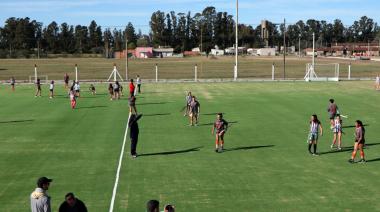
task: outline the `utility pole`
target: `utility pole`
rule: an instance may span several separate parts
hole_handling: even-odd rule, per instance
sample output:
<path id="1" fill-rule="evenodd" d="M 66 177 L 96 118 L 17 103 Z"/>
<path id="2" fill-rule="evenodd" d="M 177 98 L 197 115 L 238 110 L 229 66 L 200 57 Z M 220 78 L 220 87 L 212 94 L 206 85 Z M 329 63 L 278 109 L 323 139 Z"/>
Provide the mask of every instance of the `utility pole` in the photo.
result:
<path id="1" fill-rule="evenodd" d="M 283 39 L 283 54 L 284 52 L 283 59 L 283 78 L 285 81 L 286 73 L 286 21 L 284 18 L 284 24 Z"/>
<path id="2" fill-rule="evenodd" d="M 37 58 L 40 59 L 40 39 L 38 39 L 37 44 Z"/>
<path id="3" fill-rule="evenodd" d="M 299 57 L 301 57 L 301 34 L 299 34 Z"/>
<path id="4" fill-rule="evenodd" d="M 126 56 L 125 54 L 126 60 L 126 71 L 125 80 L 128 81 L 128 41 L 127 30 L 125 33 L 125 38 L 126 42 L 125 40 L 126 45 L 125 43 L 126 47 L 125 45 L 126 49 L 126 54 L 125 52 Z"/>
<path id="5" fill-rule="evenodd" d="M 235 37 L 235 63 L 234 76 L 234 80 L 237 80 L 238 74 L 238 0 L 236 0 L 236 20 Z"/>

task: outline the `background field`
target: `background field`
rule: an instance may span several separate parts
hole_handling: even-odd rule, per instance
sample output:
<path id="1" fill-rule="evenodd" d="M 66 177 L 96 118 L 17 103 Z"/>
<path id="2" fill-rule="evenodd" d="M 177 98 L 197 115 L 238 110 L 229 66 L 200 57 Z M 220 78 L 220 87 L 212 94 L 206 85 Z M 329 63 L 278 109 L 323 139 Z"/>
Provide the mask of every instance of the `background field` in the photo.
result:
<path id="1" fill-rule="evenodd" d="M 378 112 L 379 99 L 370 82 L 310 83 L 283 83 L 152 84 L 143 85 L 143 94 L 138 97 L 138 110 L 145 115 L 140 122 L 141 133 L 138 149 L 140 156 L 136 159 L 129 158 L 129 145 L 125 152 L 114 211 L 144 211 L 146 200 L 157 199 L 163 204 L 172 203 L 181 211 L 379 211 L 380 143 L 377 129 L 380 116 Z M 13 94 L 7 86 L 2 85 L 0 92 L 0 197 L 1 211 L 27 211 L 29 207 L 29 196 L 38 177 L 45 175 L 54 179 L 49 191 L 55 212 L 67 193 L 72 191 L 87 204 L 89 211 L 108 211 L 118 161 L 128 115 L 127 102 L 125 98 L 119 101 L 109 101 L 104 84 L 97 87 L 98 95 L 94 97 L 87 92 L 78 100 L 78 109 L 72 111 L 61 87 L 57 85 L 58 97 L 52 100 L 46 97 L 47 87 L 43 87 L 43 98 L 34 98 L 32 86 L 20 86 Z M 328 121 L 326 112 L 327 100 L 331 97 L 335 98 L 343 113 L 349 115 L 349 119 L 344 119 L 345 131 L 343 138 L 344 152 L 330 152 L 332 134 L 328 129 Z M 367 164 L 347 164 L 351 149 L 354 129 L 352 125 L 356 119 L 362 119 L 366 125 L 368 149 L 366 149 Z M 309 116 L 314 113 L 318 114 L 325 129 L 319 145 L 320 158 L 308 155 L 306 142 Z M 225 112 L 225 118 L 233 124 L 226 136 L 226 152 L 219 154 L 214 152 L 214 139 L 210 132 L 216 112 Z M 199 127 L 189 127 L 186 119 L 179 111 L 183 105 L 186 90 L 191 90 L 200 100 L 202 113 Z M 82 85 L 83 92 L 87 90 L 87 85 Z"/>
<path id="2" fill-rule="evenodd" d="M 30 75 L 34 75 L 34 64 L 38 65 L 39 75 L 48 75 L 49 79 L 59 80 L 63 80 L 64 73 L 68 72 L 72 80 L 74 77 L 74 65 L 78 63 L 80 80 L 106 80 L 113 69 L 113 64 L 116 63 L 120 72 L 123 77 L 125 76 L 125 59 L 86 58 L 85 59 L 71 58 L 65 59 L 42 59 L 38 60 L 28 59 L 6 59 L 0 60 L 0 80 L 9 80 L 12 75 L 18 80 L 28 80 Z M 200 79 L 211 78 L 233 78 L 234 57 L 192 57 L 190 58 L 145 59 L 130 59 L 129 64 L 129 77 L 134 77 L 138 74 L 144 79 L 155 79 L 155 63 L 159 68 L 159 79 L 194 79 L 194 65 L 198 64 L 198 76 Z M 271 78 L 271 67 L 274 62 L 276 67 L 275 76 L 278 80 L 283 78 L 283 57 L 239 57 L 239 77 L 244 78 Z M 352 77 L 374 78 L 380 70 L 380 63 L 372 61 L 353 61 L 338 59 L 317 58 L 316 63 L 340 63 L 341 78 L 347 78 L 348 66 L 352 62 Z M 287 57 L 286 68 L 286 78 L 291 79 L 303 79 L 305 74 L 306 64 L 311 62 L 311 58 Z"/>

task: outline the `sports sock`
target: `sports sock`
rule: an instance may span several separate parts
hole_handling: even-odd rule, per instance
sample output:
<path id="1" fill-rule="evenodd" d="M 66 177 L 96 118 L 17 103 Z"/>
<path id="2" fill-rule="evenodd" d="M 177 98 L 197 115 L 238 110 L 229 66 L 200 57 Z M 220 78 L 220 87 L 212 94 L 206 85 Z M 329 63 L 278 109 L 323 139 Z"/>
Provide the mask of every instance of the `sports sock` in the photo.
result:
<path id="1" fill-rule="evenodd" d="M 316 154 L 317 146 L 317 144 L 314 144 L 314 149 L 313 147 L 314 151 L 314 154 Z"/>
<path id="2" fill-rule="evenodd" d="M 360 153 L 361 159 L 364 159 L 364 151 L 361 151 Z"/>
<path id="3" fill-rule="evenodd" d="M 311 152 L 311 148 L 312 144 L 310 142 L 308 146 L 308 151 Z"/>
<path id="4" fill-rule="evenodd" d="M 353 151 L 351 158 L 353 160 L 356 156 L 356 151 Z"/>

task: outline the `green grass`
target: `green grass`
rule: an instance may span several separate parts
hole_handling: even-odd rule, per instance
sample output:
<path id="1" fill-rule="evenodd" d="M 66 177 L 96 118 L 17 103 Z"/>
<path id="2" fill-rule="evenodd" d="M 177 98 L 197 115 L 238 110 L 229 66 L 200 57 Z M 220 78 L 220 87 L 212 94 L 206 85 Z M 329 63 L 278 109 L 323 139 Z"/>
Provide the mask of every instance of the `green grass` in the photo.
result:
<path id="1" fill-rule="evenodd" d="M 113 69 L 113 64 L 116 63 L 120 72 L 123 77 L 125 76 L 125 59 L 86 58 L 62 58 L 58 59 L 0 59 L 0 80 L 9 80 L 13 75 L 18 81 L 29 80 L 29 75 L 34 75 L 34 64 L 38 64 L 38 71 L 39 75 L 48 75 L 49 79 L 59 80 L 63 80 L 64 73 L 69 73 L 71 79 L 74 79 L 74 65 L 78 63 L 79 75 L 79 80 L 106 80 Z M 159 65 L 159 79 L 194 79 L 194 65 L 198 64 L 198 76 L 200 79 L 217 78 L 233 78 L 234 57 L 230 56 L 224 57 L 210 58 L 202 57 L 178 58 L 148 59 L 129 59 L 129 77 L 134 77 L 138 74 L 144 79 L 155 79 L 155 64 Z M 239 57 L 239 77 L 244 78 L 271 78 L 271 69 L 273 62 L 276 65 L 275 78 L 282 79 L 283 75 L 283 57 L 250 57 Z M 335 59 L 317 58 L 315 63 L 340 63 L 340 76 L 346 79 L 348 70 L 348 64 L 352 62 L 352 77 L 375 77 L 379 70 L 380 66 L 379 62 L 369 61 L 352 61 Z M 302 79 L 305 74 L 306 64 L 311 62 L 311 58 L 287 57 L 286 66 L 286 77 L 292 79 Z M 330 70 L 329 74 L 333 74 L 333 67 L 329 67 Z M 317 74 L 322 75 L 321 70 L 317 70 Z"/>
<path id="2" fill-rule="evenodd" d="M 343 82 L 336 83 L 243 83 L 185 84 L 148 84 L 143 87 L 143 94 L 138 97 L 138 111 L 144 114 L 140 122 L 140 135 L 138 152 L 143 155 L 135 159 L 129 157 L 129 139 L 126 148 L 115 205 L 115 211 L 144 211 L 146 200 L 158 199 L 162 206 L 167 203 L 175 204 L 178 211 L 376 211 L 380 209 L 380 181 L 380 142 L 377 129 L 380 116 L 378 112 L 379 92 L 374 91 L 370 82 Z M 58 96 L 53 101 L 46 97 L 34 98 L 32 86 L 19 86 L 14 94 L 6 87 L 2 86 L 0 93 L 0 201 L 1 211 L 27 211 L 29 207 L 29 194 L 34 188 L 37 177 L 46 176 L 54 179 L 49 191 L 55 212 L 67 192 L 73 192 L 86 203 L 90 211 L 107 211 L 110 203 L 116 170 L 128 115 L 128 106 L 125 98 L 120 101 L 109 101 L 105 85 L 97 85 L 98 94 L 95 98 L 87 92 L 78 100 L 78 109 L 72 111 L 61 87 L 57 86 Z M 349 119 L 344 119 L 344 126 L 353 125 L 356 119 L 360 119 L 366 124 L 368 149 L 365 156 L 369 162 L 365 164 L 348 164 L 350 151 L 331 153 L 329 148 L 333 134 L 328 130 L 327 101 L 331 97 L 335 98 L 343 113 L 349 115 Z M 312 113 L 318 114 L 326 131 L 319 142 L 320 158 L 308 155 L 306 142 L 309 118 Z M 233 123 L 226 136 L 226 151 L 220 154 L 214 153 L 214 138 L 209 124 L 214 121 L 216 112 L 225 112 L 225 119 Z M 191 90 L 200 100 L 202 113 L 199 127 L 189 127 L 187 120 L 179 111 L 183 105 L 186 90 Z M 346 147 L 352 147 L 354 128 L 346 128 L 342 143 Z M 86 92 L 87 86 L 82 84 L 82 89 Z"/>

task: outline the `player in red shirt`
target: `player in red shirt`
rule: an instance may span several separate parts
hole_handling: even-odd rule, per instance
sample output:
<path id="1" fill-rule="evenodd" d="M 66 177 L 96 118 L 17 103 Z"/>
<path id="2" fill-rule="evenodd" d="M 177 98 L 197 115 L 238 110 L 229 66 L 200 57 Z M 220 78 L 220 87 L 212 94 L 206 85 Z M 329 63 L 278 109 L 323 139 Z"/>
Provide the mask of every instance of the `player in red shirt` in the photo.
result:
<path id="1" fill-rule="evenodd" d="M 133 82 L 133 79 L 130 80 L 129 88 L 130 92 L 130 96 L 134 96 L 135 90 L 135 86 Z"/>
<path id="2" fill-rule="evenodd" d="M 216 133 L 215 148 L 215 152 L 221 152 L 224 148 L 224 135 L 227 130 L 228 126 L 228 122 L 223 119 L 223 117 L 222 113 L 218 113 L 217 115 L 217 119 L 214 124 L 212 129 L 212 133 L 213 135 L 215 131 Z"/>

